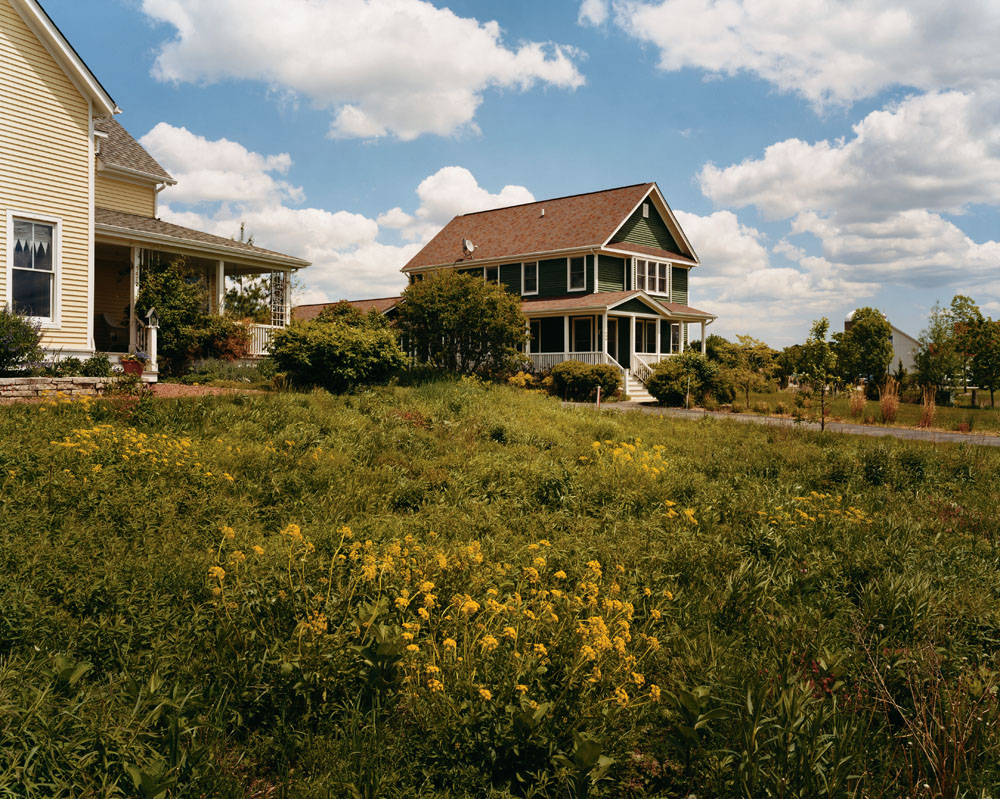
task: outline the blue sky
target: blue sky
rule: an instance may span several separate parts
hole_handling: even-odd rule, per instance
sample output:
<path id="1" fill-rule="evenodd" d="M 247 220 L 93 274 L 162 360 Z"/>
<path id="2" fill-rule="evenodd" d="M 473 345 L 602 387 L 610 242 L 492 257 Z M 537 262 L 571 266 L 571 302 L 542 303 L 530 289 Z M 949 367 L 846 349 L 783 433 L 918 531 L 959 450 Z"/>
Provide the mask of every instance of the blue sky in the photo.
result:
<path id="1" fill-rule="evenodd" d="M 314 261 L 301 275 L 300 302 L 391 295 L 403 286 L 398 268 L 455 213 L 651 180 L 657 181 L 703 261 L 692 277 L 691 305 L 718 313 L 720 334 L 750 333 L 778 347 L 804 339 L 811 319 L 828 315 L 836 327 L 852 307 L 875 304 L 899 327 L 916 335 L 934 301 L 969 292 L 989 312 L 1000 316 L 1000 245 L 995 241 L 1000 203 L 1000 58 L 995 53 L 1000 27 L 1000 6 L 986 0 L 971 0 L 956 11 L 929 0 L 586 0 L 426 2 L 411 0 L 43 0 L 46 9 L 125 111 L 119 119 L 181 183 L 162 194 L 161 217 L 229 236 L 244 222 L 258 244 Z"/>

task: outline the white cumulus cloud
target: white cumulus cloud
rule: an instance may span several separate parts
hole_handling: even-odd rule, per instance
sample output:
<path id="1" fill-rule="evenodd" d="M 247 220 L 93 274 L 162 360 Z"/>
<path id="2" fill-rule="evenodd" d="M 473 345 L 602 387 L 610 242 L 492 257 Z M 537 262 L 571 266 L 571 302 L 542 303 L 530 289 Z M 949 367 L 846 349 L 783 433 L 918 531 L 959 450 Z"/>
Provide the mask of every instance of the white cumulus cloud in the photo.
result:
<path id="1" fill-rule="evenodd" d="M 278 6 L 271 0 L 142 0 L 142 9 L 149 17 L 174 27 L 174 37 L 160 46 L 153 72 L 159 80 L 211 83 L 233 78 L 259 81 L 309 99 L 316 106 L 333 110 L 330 135 L 336 138 L 395 136 L 406 141 L 427 133 L 450 135 L 473 124 L 476 111 L 489 87 L 526 90 L 539 83 L 572 90 L 585 82 L 575 63 L 579 54 L 571 46 L 530 41 L 508 46 L 496 21 L 481 22 L 421 0 L 284 0 Z"/>
<path id="2" fill-rule="evenodd" d="M 301 293 L 296 302 L 318 302 L 395 295 L 406 286 L 399 269 L 455 214 L 532 201 L 534 196 L 523 186 L 507 185 L 494 194 L 480 186 L 469 170 L 455 166 L 444 167 L 421 181 L 415 190 L 417 204 L 411 213 L 396 205 L 373 218 L 355 212 L 296 206 L 305 199 L 301 189 L 273 176 L 287 173 L 293 164 L 287 154 L 267 155 L 253 152 L 227 139 L 211 140 L 161 122 L 140 140 L 150 153 L 179 181 L 161 194 L 160 217 L 168 221 L 225 237 L 238 236 L 242 224 L 256 245 L 310 260 L 313 265 L 300 272 Z M 382 239 L 383 229 L 394 231 L 403 244 L 388 243 Z"/>
<path id="3" fill-rule="evenodd" d="M 785 91 L 798 93 L 819 108 L 829 104 L 847 104 L 898 84 L 923 90 L 970 89 L 1000 78 L 1000 62 L 996 57 L 996 43 L 1000 37 L 1000 5 L 990 0 L 970 0 L 960 3 L 942 3 L 937 0 L 686 0 L 614 0 L 615 22 L 632 37 L 658 48 L 662 70 L 699 69 L 717 75 L 752 74 Z"/>

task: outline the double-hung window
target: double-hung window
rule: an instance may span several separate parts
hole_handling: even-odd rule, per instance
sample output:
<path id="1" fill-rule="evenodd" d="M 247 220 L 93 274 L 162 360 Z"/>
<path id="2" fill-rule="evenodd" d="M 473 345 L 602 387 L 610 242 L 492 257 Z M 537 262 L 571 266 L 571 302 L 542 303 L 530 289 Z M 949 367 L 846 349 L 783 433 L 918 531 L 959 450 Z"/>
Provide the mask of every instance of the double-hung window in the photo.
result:
<path id="1" fill-rule="evenodd" d="M 58 262 L 57 249 L 58 224 L 11 216 L 8 229 L 12 235 L 9 242 L 9 301 L 13 310 L 27 315 L 44 323 L 51 323 L 56 321 L 56 286 Z"/>
<path id="2" fill-rule="evenodd" d="M 586 258 L 582 257 L 573 257 L 568 259 L 568 290 L 573 291 L 586 290 Z"/>
<path id="3" fill-rule="evenodd" d="M 668 292 L 668 275 L 669 265 L 661 262 L 658 266 L 659 273 L 658 280 L 658 293 L 666 295 Z"/>
<path id="4" fill-rule="evenodd" d="M 484 278 L 487 283 L 499 283 L 499 267 L 484 267 Z"/>
<path id="5" fill-rule="evenodd" d="M 527 295 L 538 294 L 538 262 L 527 262 L 522 264 L 522 294 Z"/>

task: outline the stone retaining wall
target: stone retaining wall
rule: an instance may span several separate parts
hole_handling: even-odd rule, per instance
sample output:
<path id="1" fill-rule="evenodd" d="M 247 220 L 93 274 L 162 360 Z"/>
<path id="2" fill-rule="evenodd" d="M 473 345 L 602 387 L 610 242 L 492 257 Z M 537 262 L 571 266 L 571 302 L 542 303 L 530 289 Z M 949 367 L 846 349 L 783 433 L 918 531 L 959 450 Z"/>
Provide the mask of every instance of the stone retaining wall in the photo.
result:
<path id="1" fill-rule="evenodd" d="M 16 377 L 14 378 L 0 378 L 0 399 L 30 399 L 56 395 L 60 393 L 66 397 L 101 394 L 109 384 L 113 382 L 115 378 L 87 377 Z"/>

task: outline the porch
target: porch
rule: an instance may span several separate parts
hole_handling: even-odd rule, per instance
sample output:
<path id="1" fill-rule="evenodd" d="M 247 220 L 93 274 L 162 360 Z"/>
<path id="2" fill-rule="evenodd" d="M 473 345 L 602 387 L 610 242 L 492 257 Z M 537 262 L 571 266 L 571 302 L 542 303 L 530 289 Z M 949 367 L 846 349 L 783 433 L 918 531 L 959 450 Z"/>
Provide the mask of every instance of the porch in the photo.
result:
<path id="1" fill-rule="evenodd" d="M 645 384 L 652 373 L 652 366 L 667 358 L 685 351 L 689 338 L 688 325 L 700 324 L 701 352 L 705 353 L 706 327 L 712 318 L 681 319 L 648 313 L 606 311 L 602 313 L 552 315 L 529 317 L 528 328 L 529 340 L 525 354 L 534 372 L 547 371 L 560 362 L 574 360 L 589 364 L 609 364 L 620 371 L 623 386 L 629 394 L 644 393 Z"/>
<path id="2" fill-rule="evenodd" d="M 188 265 L 204 284 L 208 299 L 204 309 L 205 313 L 223 314 L 228 281 L 241 277 L 270 275 L 269 318 L 267 323 L 252 322 L 246 325 L 250 340 L 246 358 L 255 359 L 267 356 L 273 334 L 290 323 L 291 311 L 289 272 L 269 270 L 225 260 L 218 260 L 165 250 L 100 242 L 95 245 L 93 311 L 94 326 L 93 330 L 94 348 L 107 354 L 113 364 L 119 363 L 126 353 L 144 352 L 149 359 L 145 372 L 145 379 L 155 380 L 158 371 L 155 328 L 137 314 L 135 306 L 143 270 L 172 260 L 183 254 Z"/>

